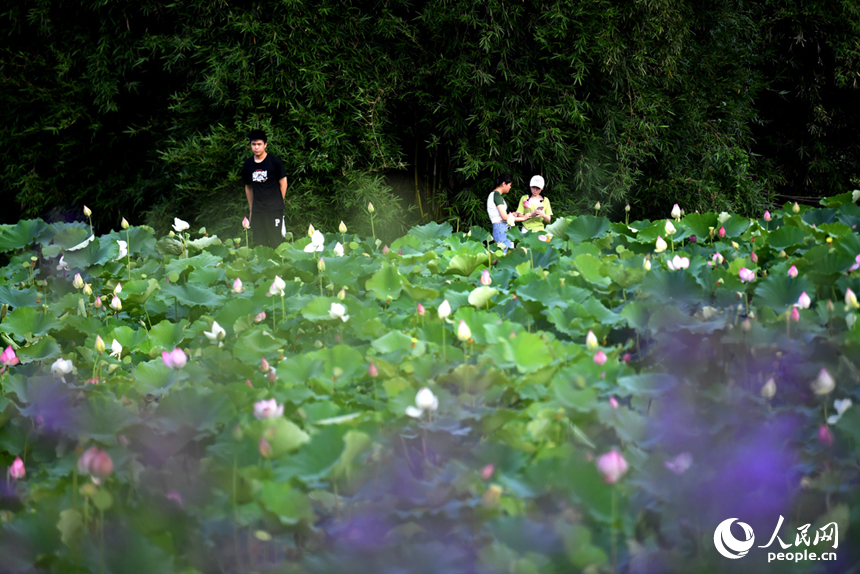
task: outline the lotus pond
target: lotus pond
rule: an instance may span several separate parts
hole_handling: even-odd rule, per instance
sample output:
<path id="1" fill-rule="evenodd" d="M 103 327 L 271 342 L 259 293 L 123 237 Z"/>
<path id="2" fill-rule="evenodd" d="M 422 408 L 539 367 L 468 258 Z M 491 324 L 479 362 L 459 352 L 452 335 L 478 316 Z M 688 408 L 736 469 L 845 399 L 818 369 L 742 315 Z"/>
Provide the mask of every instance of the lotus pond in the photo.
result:
<path id="1" fill-rule="evenodd" d="M 93 238 L 87 223 L 50 224 L 34 219 L 0 227 L 3 370 L 0 387 L 0 572 L 319 573 L 846 572 L 860 563 L 860 496 L 857 487 L 860 407 L 860 330 L 856 293 L 860 291 L 860 208 L 849 194 L 824 200 L 819 208 L 787 206 L 758 220 L 708 212 L 659 221 L 612 222 L 595 216 L 558 219 L 545 236 L 525 235 L 508 255 L 488 250 L 486 229 L 454 232 L 448 223 L 419 226 L 387 246 L 337 230 L 322 230 L 272 250 L 187 229 L 165 237 L 138 226 Z M 754 530 L 756 547 L 740 559 L 724 558 L 715 547 L 715 528 L 732 517 Z M 768 563 L 768 551 L 834 551 L 836 560 Z M 736 523 L 726 544 L 744 539 Z M 838 528 L 838 548 L 822 534 Z"/>

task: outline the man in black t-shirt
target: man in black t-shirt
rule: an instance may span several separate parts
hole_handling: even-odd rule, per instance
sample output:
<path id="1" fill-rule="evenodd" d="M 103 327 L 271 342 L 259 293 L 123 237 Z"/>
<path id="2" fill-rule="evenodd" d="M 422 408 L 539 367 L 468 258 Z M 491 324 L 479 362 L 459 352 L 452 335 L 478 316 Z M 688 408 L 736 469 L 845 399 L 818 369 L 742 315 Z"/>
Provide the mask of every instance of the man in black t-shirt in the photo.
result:
<path id="1" fill-rule="evenodd" d="M 284 211 L 284 199 L 287 187 L 287 182 L 285 169 L 280 159 L 266 152 L 267 137 L 264 131 L 255 129 L 248 134 L 253 157 L 245 160 L 241 173 L 244 184 L 249 207 L 251 228 L 255 243 L 275 248 L 282 242 L 283 237 L 281 229 Z"/>

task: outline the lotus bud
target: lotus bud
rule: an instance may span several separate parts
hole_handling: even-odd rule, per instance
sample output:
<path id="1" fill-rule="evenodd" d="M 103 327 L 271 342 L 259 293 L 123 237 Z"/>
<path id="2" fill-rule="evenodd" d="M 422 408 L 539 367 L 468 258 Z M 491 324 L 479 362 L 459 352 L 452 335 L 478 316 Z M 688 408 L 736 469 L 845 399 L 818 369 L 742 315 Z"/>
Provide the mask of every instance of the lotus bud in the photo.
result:
<path id="1" fill-rule="evenodd" d="M 787 256 L 786 252 L 783 250 L 782 249 L 779 253 L 779 257 L 782 258 L 786 258 Z"/>
<path id="2" fill-rule="evenodd" d="M 130 226 L 127 220 L 123 217 L 121 221 L 121 225 L 122 229 L 126 230 L 129 229 Z"/>
<path id="3" fill-rule="evenodd" d="M 336 256 L 339 257 L 343 257 L 344 255 L 344 249 L 343 245 L 339 242 L 337 242 L 333 250 Z"/>
<path id="4" fill-rule="evenodd" d="M 96 297 L 95 302 L 94 300 L 94 305 L 97 309 L 102 307 L 102 301 L 100 297 Z"/>
<path id="5" fill-rule="evenodd" d="M 343 221 L 341 219 L 338 229 L 340 233 L 345 234 L 347 231 L 347 227 Z"/>
<path id="6" fill-rule="evenodd" d="M 796 305 L 800 308 L 804 309 L 808 309 L 811 304 L 811 298 L 804 291 L 800 296 Z"/>
<path id="7" fill-rule="evenodd" d="M 854 292 L 849 288 L 846 290 L 845 299 L 846 311 L 850 310 L 854 310 L 860 308 L 860 304 L 858 304 L 858 300 Z"/>
<path id="8" fill-rule="evenodd" d="M 438 311 L 438 315 L 440 319 L 445 320 L 451 313 L 451 308 L 450 304 L 446 298 L 439 307 Z"/>
<path id="9" fill-rule="evenodd" d="M 77 273 L 74 278 L 73 281 L 73 286 L 77 289 L 82 289 L 84 286 L 84 282 L 81 277 L 80 273 Z"/>
<path id="10" fill-rule="evenodd" d="M 766 222 L 770 222 L 772 219 L 771 214 L 766 210 L 763 218 Z"/>
<path id="11" fill-rule="evenodd" d="M 831 446 L 833 442 L 833 436 L 827 425 L 821 424 L 819 428 L 818 434 L 818 438 L 821 443 L 825 446 Z"/>
<path id="12" fill-rule="evenodd" d="M 237 294 L 245 292 L 244 291 L 243 284 L 240 278 L 238 276 L 233 283 L 232 292 Z"/>
<path id="13" fill-rule="evenodd" d="M 489 270 L 485 269 L 484 269 L 481 274 L 480 283 L 485 286 L 489 286 L 492 282 L 492 281 Z"/>
<path id="14" fill-rule="evenodd" d="M 122 305 L 120 299 L 115 295 L 114 295 L 110 304 L 111 308 L 118 312 L 122 310 Z"/>
<path id="15" fill-rule="evenodd" d="M 113 472 L 114 466 L 112 459 L 104 450 L 98 449 L 91 458 L 89 466 L 90 474 L 103 478 L 107 477 Z"/>
<path id="16" fill-rule="evenodd" d="M 757 263 L 758 262 L 758 258 L 757 254 L 753 251 L 752 253 L 751 251 L 751 260 L 753 263 Z"/>
<path id="17" fill-rule="evenodd" d="M 383 247 L 382 254 L 384 255 L 388 253 L 389 253 L 390 249 L 389 249 L 388 245 L 384 245 Z"/>
<path id="18" fill-rule="evenodd" d="M 599 200 L 594 206 L 594 209 L 598 211 L 602 208 L 601 207 Z"/>
<path id="19" fill-rule="evenodd" d="M 113 291 L 114 294 L 116 295 L 122 292 L 122 287 L 120 282 L 117 282 L 117 283 Z"/>
<path id="20" fill-rule="evenodd" d="M 797 307 L 793 306 L 791 310 L 790 317 L 790 319 L 794 322 L 798 322 L 799 320 L 799 312 Z"/>
<path id="21" fill-rule="evenodd" d="M 609 398 L 609 403 L 612 408 L 617 409 L 619 408 L 619 404 L 617 400 L 614 396 Z"/>
<path id="22" fill-rule="evenodd" d="M 277 380 L 277 376 L 276 371 L 273 367 L 267 374 L 266 376 L 269 383 L 272 384 L 276 382 Z"/>
<path id="23" fill-rule="evenodd" d="M 628 465 L 621 454 L 614 450 L 599 457 L 596 462 L 597 469 L 607 483 L 612 484 L 616 483 L 628 470 Z"/>
<path id="24" fill-rule="evenodd" d="M 85 283 L 83 287 L 83 289 L 82 293 L 87 296 L 91 296 L 93 293 L 92 289 L 91 284 L 87 283 Z"/>
<path id="25" fill-rule="evenodd" d="M 250 222 L 247 216 L 245 218 L 244 216 L 242 223 L 242 227 L 246 230 L 250 229 Z"/>
<path id="26" fill-rule="evenodd" d="M 762 387 L 760 391 L 761 396 L 766 399 L 772 398 L 776 393 L 776 385 L 773 377 L 771 377 Z"/>
<path id="27" fill-rule="evenodd" d="M 789 269 L 788 271 L 788 275 L 792 278 L 796 278 L 798 275 L 798 271 L 796 267 L 797 266 L 792 265 Z"/>
<path id="28" fill-rule="evenodd" d="M 593 351 L 597 350 L 599 344 L 596 336 L 593 331 L 589 330 L 586 337 L 586 347 L 588 351 Z"/>
<path id="29" fill-rule="evenodd" d="M 494 470 L 494 464 L 488 464 L 484 466 L 481 472 L 481 476 L 483 480 L 488 480 L 492 477 Z"/>
<path id="30" fill-rule="evenodd" d="M 681 215 L 681 211 L 679 206 L 676 202 L 673 207 L 670 214 L 672 218 L 673 218 L 677 221 L 680 221 Z"/>
<path id="31" fill-rule="evenodd" d="M 270 366 L 267 360 L 263 357 L 261 357 L 260 366 L 260 371 L 264 373 L 265 373 L 269 372 L 270 368 Z"/>
<path id="32" fill-rule="evenodd" d="M 105 343 L 99 335 L 97 335 L 95 341 L 94 348 L 97 353 L 103 353 L 106 349 Z"/>
<path id="33" fill-rule="evenodd" d="M 83 212 L 85 216 L 89 218 L 92 214 L 92 212 L 85 204 L 83 207 Z"/>
<path id="34" fill-rule="evenodd" d="M 259 449 L 260 455 L 265 458 L 269 458 L 273 455 L 273 450 L 270 444 L 266 439 L 265 436 L 261 436 L 259 443 Z"/>
<path id="35" fill-rule="evenodd" d="M 666 250 L 668 246 L 664 239 L 660 236 L 658 236 L 655 246 L 655 251 L 656 253 L 660 253 Z"/>
<path id="36" fill-rule="evenodd" d="M 421 303 L 417 303 L 416 307 L 416 311 L 419 316 L 424 316 L 425 312 L 425 308 L 424 307 Z"/>
<path id="37" fill-rule="evenodd" d="M 731 244 L 734 249 L 737 250 L 739 249 L 739 245 L 737 242 L 733 241 L 731 241 Z"/>
<path id="38" fill-rule="evenodd" d="M 676 229 L 669 219 L 667 219 L 665 224 L 664 227 L 665 233 L 669 236 L 673 236 L 676 231 Z"/>
<path id="39" fill-rule="evenodd" d="M 828 300 L 827 302 L 827 306 L 826 306 L 828 313 L 833 313 L 834 309 L 834 306 L 832 300 Z"/>
<path id="40" fill-rule="evenodd" d="M 313 237 L 314 232 L 316 231 L 313 225 L 311 224 L 310 223 L 308 230 L 308 237 Z"/>
<path id="41" fill-rule="evenodd" d="M 726 235 L 726 231 L 724 227 L 722 226 L 721 226 L 718 231 L 717 234 L 720 238 L 724 238 Z"/>
<path id="42" fill-rule="evenodd" d="M 379 375 L 378 370 L 374 363 L 371 362 L 368 368 L 368 375 L 372 378 L 377 378 Z"/>
<path id="43" fill-rule="evenodd" d="M 598 365 L 602 365 L 606 363 L 607 361 L 607 357 L 603 350 L 599 350 L 594 356 L 593 358 L 593 362 Z"/>
<path id="44" fill-rule="evenodd" d="M 835 382 L 831 376 L 825 368 L 821 368 L 818 376 L 812 384 L 811 387 L 815 394 L 823 395 L 828 394 L 835 389 Z"/>
<path id="45" fill-rule="evenodd" d="M 16 457 L 9 469 L 9 475 L 12 479 L 17 480 L 23 478 L 26 474 L 26 470 L 23 462 L 20 457 Z"/>
<path id="46" fill-rule="evenodd" d="M 337 297 L 337 299 L 341 301 L 345 300 L 346 292 L 345 293 L 345 288 L 343 288 L 338 292 Z"/>
<path id="47" fill-rule="evenodd" d="M 629 213 L 631 209 L 630 205 L 628 204 L 624 207 L 625 212 Z"/>
<path id="48" fill-rule="evenodd" d="M 457 334 L 458 339 L 463 342 L 468 341 L 471 337 L 471 332 L 468 326 L 465 321 L 461 320 L 458 327 Z"/>
<path id="49" fill-rule="evenodd" d="M 795 213 L 799 213 L 800 209 L 798 204 L 796 201 L 792 207 L 792 211 Z"/>
<path id="50" fill-rule="evenodd" d="M 651 269 L 651 264 L 650 260 L 646 258 L 643 263 L 643 267 L 646 271 L 650 271 Z"/>
<path id="51" fill-rule="evenodd" d="M 438 399 L 430 389 L 424 386 L 416 395 L 415 403 L 417 407 L 423 411 L 434 411 L 438 409 Z"/>
<path id="52" fill-rule="evenodd" d="M 373 205 L 372 202 L 369 202 L 368 205 L 368 212 L 370 213 L 374 213 L 375 210 Z"/>
<path id="53" fill-rule="evenodd" d="M 324 272 L 325 270 L 325 265 L 324 258 L 320 257 L 318 261 L 317 267 L 319 272 Z"/>

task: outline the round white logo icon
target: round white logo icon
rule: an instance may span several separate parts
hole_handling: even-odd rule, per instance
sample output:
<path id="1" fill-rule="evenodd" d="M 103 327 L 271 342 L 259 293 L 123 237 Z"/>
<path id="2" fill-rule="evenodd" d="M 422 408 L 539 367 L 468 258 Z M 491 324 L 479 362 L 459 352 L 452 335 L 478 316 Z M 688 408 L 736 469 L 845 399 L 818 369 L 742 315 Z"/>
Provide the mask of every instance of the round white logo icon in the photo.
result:
<path id="1" fill-rule="evenodd" d="M 743 529 L 746 540 L 738 540 L 731 533 L 730 526 L 738 519 L 734 518 L 730 518 L 720 523 L 717 527 L 714 534 L 714 543 L 718 552 L 726 558 L 737 559 L 745 556 L 752 547 L 755 540 L 755 536 L 752 528 L 748 524 L 738 521 L 738 525 Z"/>

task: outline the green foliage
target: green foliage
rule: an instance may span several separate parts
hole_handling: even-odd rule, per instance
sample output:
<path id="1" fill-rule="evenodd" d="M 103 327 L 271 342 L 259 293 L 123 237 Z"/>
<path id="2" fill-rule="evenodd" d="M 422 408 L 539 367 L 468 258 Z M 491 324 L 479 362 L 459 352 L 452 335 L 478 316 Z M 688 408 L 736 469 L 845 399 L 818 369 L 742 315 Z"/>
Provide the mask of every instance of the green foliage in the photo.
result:
<path id="1" fill-rule="evenodd" d="M 857 406 L 833 414 L 832 399 L 858 399 L 860 327 L 848 289 L 860 293 L 860 238 L 838 218 L 852 216 L 851 194 L 820 209 L 774 210 L 772 222 L 712 212 L 688 215 L 677 222 L 672 251 L 652 252 L 666 220 L 640 220 L 629 226 L 590 215 L 557 219 L 548 242 L 529 233 L 506 255 L 486 252 L 484 228 L 457 233 L 448 222 L 413 227 L 384 253 L 371 238 L 325 231 L 323 252 L 306 253 L 304 236 L 273 251 L 189 232 L 181 240 L 198 246 L 190 256 L 156 249 L 165 238 L 147 227 L 130 227 L 131 260 L 81 258 L 67 271 L 57 264 L 84 232 L 82 226 L 31 222 L 6 229 L 10 263 L 0 270 L 1 336 L 21 360 L 0 372 L 0 464 L 5 469 L 21 456 L 27 475 L 2 482 L 0 551 L 10 571 L 89 572 L 126 571 L 129 560 L 152 572 L 244 572 L 251 568 L 339 571 L 408 571 L 422 555 L 434 572 L 599 570 L 658 561 L 666 571 L 723 572 L 726 561 L 710 549 L 711 531 L 728 516 L 739 516 L 759 532 L 771 532 L 781 512 L 788 519 L 783 532 L 836 521 L 845 547 L 854 541 L 857 469 L 853 444 L 860 434 Z M 622 454 L 630 470 L 611 485 L 594 462 L 612 449 Z M 113 462 L 109 476 L 93 482 L 80 456 L 94 446 Z M 188 364 L 171 369 L 161 355 L 182 348 Z M 426 386 L 436 398 L 416 414 L 417 392 Z M 823 368 L 836 381 L 832 389 L 813 384 Z M 707 233 L 720 217 L 728 232 L 724 240 Z M 98 251 L 117 242 L 112 234 L 94 238 Z M 284 296 L 271 295 L 276 275 L 285 279 Z M 92 294 L 72 285 L 75 272 L 92 288 Z M 740 282 L 741 266 L 756 272 L 752 282 Z M 30 259 L 32 243 L 41 243 L 43 258 Z M 764 551 L 752 550 L 748 559 L 765 559 Z M 678 526 L 696 523 L 699 536 Z M 106 307 L 116 294 L 123 309 Z M 489 270 L 491 286 L 478 281 Z M 446 301 L 452 314 L 437 314 Z"/>

